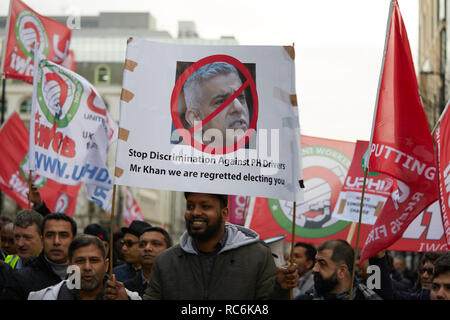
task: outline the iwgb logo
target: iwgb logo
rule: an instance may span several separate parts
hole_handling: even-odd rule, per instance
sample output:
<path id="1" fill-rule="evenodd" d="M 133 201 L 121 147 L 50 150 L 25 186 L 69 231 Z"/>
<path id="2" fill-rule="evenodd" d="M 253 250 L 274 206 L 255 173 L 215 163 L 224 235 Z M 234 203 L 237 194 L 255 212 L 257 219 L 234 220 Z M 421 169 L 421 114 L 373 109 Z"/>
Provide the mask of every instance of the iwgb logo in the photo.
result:
<path id="1" fill-rule="evenodd" d="M 54 212 L 65 213 L 66 209 L 67 209 L 69 204 L 69 200 L 67 195 L 63 193 L 63 194 L 60 195 L 56 203 Z"/>
<path id="2" fill-rule="evenodd" d="M 29 166 L 28 161 L 29 157 L 29 153 L 28 152 L 23 160 L 20 164 L 20 174 L 23 180 L 24 181 L 28 181 L 28 174 L 27 174 Z M 36 173 L 37 172 L 32 172 L 32 179 L 33 185 L 37 187 L 39 189 L 45 186 L 46 182 L 47 182 L 47 178 Z"/>
<path id="3" fill-rule="evenodd" d="M 65 128 L 74 117 L 80 105 L 80 100 L 84 90 L 81 82 L 77 79 L 57 66 L 51 63 L 48 60 L 42 59 L 39 65 L 39 72 L 37 86 L 37 100 L 41 110 L 45 117 L 51 124 L 56 123 L 58 128 Z"/>
<path id="4" fill-rule="evenodd" d="M 34 55 L 34 49 L 37 47 L 42 54 L 47 57 L 50 51 L 52 53 L 51 60 L 57 63 L 60 63 L 64 61 L 68 54 L 70 40 L 67 40 L 63 45 L 62 50 L 60 50 L 60 40 L 61 35 L 57 33 L 54 33 L 51 43 L 50 42 L 45 28 L 39 17 L 35 15 L 32 11 L 24 10 L 19 13 L 14 27 L 16 39 L 19 46 L 25 57 L 29 57 L 31 61 L 33 61 Z M 52 51 L 50 50 L 52 45 Z"/>
<path id="5" fill-rule="evenodd" d="M 15 25 L 15 33 L 17 41 L 24 55 L 33 59 L 33 51 L 36 45 L 39 49 L 39 50 L 43 55 L 47 56 L 49 49 L 49 41 L 44 27 L 42 23 L 38 17 L 32 12 L 28 10 L 23 10 L 18 16 Z"/>

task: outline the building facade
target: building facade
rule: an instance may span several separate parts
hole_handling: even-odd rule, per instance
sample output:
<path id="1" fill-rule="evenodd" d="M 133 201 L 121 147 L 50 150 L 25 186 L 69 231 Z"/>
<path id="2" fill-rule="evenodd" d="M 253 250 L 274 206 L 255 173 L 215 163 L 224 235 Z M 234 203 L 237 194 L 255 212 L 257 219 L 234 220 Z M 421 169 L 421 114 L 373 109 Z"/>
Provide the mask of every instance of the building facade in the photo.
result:
<path id="1" fill-rule="evenodd" d="M 132 37 L 171 43 L 198 45 L 234 45 L 238 44 L 234 37 L 223 37 L 219 39 L 203 39 L 198 36 L 194 21 L 179 21 L 178 37 L 172 37 L 169 32 L 156 29 L 156 19 L 148 12 L 102 12 L 97 16 L 86 16 L 76 17 L 58 16 L 50 17 L 73 28 L 70 49 L 74 51 L 76 66 L 76 72 L 93 84 L 102 97 L 113 119 L 118 123 L 119 117 L 123 67 L 125 59 L 127 40 Z M 155 226 L 164 226 L 176 242 L 181 234 L 185 229 L 184 217 L 185 201 L 183 193 L 170 191 L 135 188 L 131 189 L 142 210 L 145 220 Z M 32 86 L 20 81 L 8 79 L 6 86 L 6 119 L 13 111 L 17 111 L 26 125 L 29 126 L 32 90 Z M 94 202 L 87 200 L 83 185 L 78 196 L 77 206 L 74 216 L 78 223 L 81 231 L 87 224 L 96 222 L 105 226 L 109 226 L 110 212 L 105 212 Z M 123 200 L 122 187 L 118 185 L 116 197 L 115 226 L 124 226 L 122 214 Z M 2 213 L 12 216 L 20 209 L 14 201 L 3 194 Z M 7 17 L 0 17 L 0 37 L 5 40 L 7 30 L 5 29 Z M 114 162 L 115 152 L 115 144 L 113 144 L 108 155 L 108 164 L 111 173 Z"/>
<path id="2" fill-rule="evenodd" d="M 433 129 L 446 105 L 449 98 L 450 71 L 447 65 L 447 57 L 450 52 L 450 48 L 447 48 L 447 38 L 449 1 L 447 0 L 421 0 L 419 3 L 419 47 L 418 58 L 419 62 L 418 71 L 418 76 L 419 88 L 428 122 L 431 130 Z"/>

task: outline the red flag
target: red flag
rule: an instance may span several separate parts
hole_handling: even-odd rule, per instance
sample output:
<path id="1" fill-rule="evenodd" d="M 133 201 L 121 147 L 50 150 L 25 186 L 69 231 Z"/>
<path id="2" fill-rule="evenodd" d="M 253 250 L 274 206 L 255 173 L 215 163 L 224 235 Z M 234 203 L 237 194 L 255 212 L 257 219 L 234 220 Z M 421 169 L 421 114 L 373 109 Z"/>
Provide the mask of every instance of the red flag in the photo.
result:
<path id="1" fill-rule="evenodd" d="M 432 139 L 418 91 L 418 87 L 408 39 L 397 1 L 392 1 L 391 5 L 389 29 L 378 97 L 378 101 L 375 115 L 369 164 L 370 171 L 384 173 L 389 175 L 398 180 L 398 188 L 387 200 L 364 245 L 361 255 L 361 262 L 397 241 L 408 226 L 418 214 L 438 198 L 438 192 L 434 151 Z"/>
<path id="2" fill-rule="evenodd" d="M 0 158 L 0 189 L 13 199 L 23 208 L 27 208 L 28 204 L 27 194 L 29 190 L 27 181 L 28 177 L 27 171 L 28 167 L 26 163 L 28 158 L 28 132 L 18 114 L 15 111 L 0 130 L 0 150 L 7 150 Z M 42 199 L 52 212 L 62 212 L 72 216 L 74 212 L 79 189 L 81 184 L 74 186 L 64 185 L 39 175 L 33 174 L 33 183 L 39 190 Z"/>
<path id="3" fill-rule="evenodd" d="M 68 54 L 71 35 L 71 29 L 61 23 L 41 15 L 36 12 L 19 0 L 11 0 L 8 29 L 7 40 L 2 62 L 2 71 L 6 78 L 15 78 L 29 83 L 33 83 L 33 53 L 35 45 L 39 46 L 41 53 L 49 60 L 56 63 L 62 63 Z"/>
<path id="4" fill-rule="evenodd" d="M 358 161 L 362 167 L 362 155 L 358 155 L 355 143 L 307 136 L 301 135 L 302 148 L 303 176 L 306 190 L 303 204 L 297 202 L 295 242 L 304 242 L 318 245 L 329 239 L 342 239 L 348 241 L 354 248 L 356 244 L 356 236 L 357 224 L 336 219 L 330 212 L 341 205 L 337 200 L 339 194 L 347 180 L 349 167 L 353 166 L 353 161 Z M 401 238 L 391 245 L 387 250 L 394 251 L 414 251 L 418 252 L 446 250 L 447 246 L 438 201 L 434 203 L 417 216 L 415 220 L 411 222 Z M 274 199 L 258 198 L 252 198 L 248 206 L 248 214 L 245 225 L 259 234 L 261 239 L 265 239 L 281 235 L 286 235 L 285 241 L 291 244 L 292 220 L 292 202 Z M 373 226 L 362 223 L 358 245 L 358 249 L 362 247 Z"/>
<path id="5" fill-rule="evenodd" d="M 229 198 L 229 215 L 227 221 L 228 221 L 234 224 L 240 225 L 244 225 L 250 199 L 250 197 L 234 195 L 230 195 Z"/>
<path id="6" fill-rule="evenodd" d="M 64 67 L 70 70 L 75 73 L 76 73 L 76 62 L 74 52 L 73 50 L 69 50 L 69 52 L 67 56 L 63 62 L 60 64 Z"/>
<path id="7" fill-rule="evenodd" d="M 436 142 L 439 173 L 440 203 L 442 219 L 448 246 L 450 248 L 450 219 L 449 215 L 450 209 L 450 146 L 449 142 L 450 132 L 450 115 L 447 111 L 449 103 L 447 106 L 442 115 L 439 123 L 435 131 L 434 138 Z"/>
<path id="8" fill-rule="evenodd" d="M 128 226 L 130 225 L 132 221 L 137 220 L 144 221 L 143 215 L 139 205 L 134 197 L 130 188 L 130 187 L 126 186 L 123 190 L 124 190 L 123 214 L 124 221 L 127 227 Z"/>

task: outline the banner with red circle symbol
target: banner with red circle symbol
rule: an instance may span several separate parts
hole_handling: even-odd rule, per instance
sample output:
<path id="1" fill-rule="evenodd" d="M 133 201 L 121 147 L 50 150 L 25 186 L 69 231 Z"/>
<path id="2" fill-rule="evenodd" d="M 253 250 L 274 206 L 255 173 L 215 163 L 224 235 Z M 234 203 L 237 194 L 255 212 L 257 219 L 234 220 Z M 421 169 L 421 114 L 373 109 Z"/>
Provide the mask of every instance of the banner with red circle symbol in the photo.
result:
<path id="1" fill-rule="evenodd" d="M 224 154 L 234 152 L 247 144 L 249 140 L 256 130 L 256 125 L 258 117 L 258 98 L 255 81 L 250 73 L 243 63 L 234 57 L 227 55 L 212 55 L 201 59 L 186 69 L 177 80 L 172 93 L 171 100 L 171 113 L 173 122 L 181 137 L 189 144 L 200 151 L 212 154 Z M 215 110 L 196 125 L 187 131 L 180 118 L 180 114 L 178 106 L 180 94 L 186 81 L 199 69 L 207 65 L 216 62 L 224 62 L 233 66 L 243 74 L 246 80 L 230 97 Z M 220 147 L 209 147 L 202 142 L 195 140 L 193 135 L 196 130 L 201 130 L 204 125 L 210 121 L 230 105 L 247 87 L 250 87 L 253 102 L 252 109 L 252 117 L 248 129 L 243 136 L 238 141 L 226 146 Z"/>
<path id="2" fill-rule="evenodd" d="M 65 25 L 57 21 L 41 15 L 19 0 L 12 0 L 10 9 L 7 39 L 4 52 L 4 57 L 2 60 L 2 72 L 6 78 L 12 78 L 21 80 L 32 84 L 34 64 L 33 60 L 34 48 L 37 47 L 43 56 L 50 61 L 58 64 L 62 64 L 68 55 L 71 36 L 71 29 Z"/>
<path id="3" fill-rule="evenodd" d="M 281 46 L 201 46 L 164 43 L 132 38 L 128 42 L 122 86 L 119 127 L 123 135 L 119 135 L 116 153 L 115 184 L 134 187 L 176 191 L 203 192 L 245 196 L 263 196 L 299 202 L 304 194 L 301 188 L 302 170 L 299 119 L 295 101 L 295 66 L 292 53 Z"/>

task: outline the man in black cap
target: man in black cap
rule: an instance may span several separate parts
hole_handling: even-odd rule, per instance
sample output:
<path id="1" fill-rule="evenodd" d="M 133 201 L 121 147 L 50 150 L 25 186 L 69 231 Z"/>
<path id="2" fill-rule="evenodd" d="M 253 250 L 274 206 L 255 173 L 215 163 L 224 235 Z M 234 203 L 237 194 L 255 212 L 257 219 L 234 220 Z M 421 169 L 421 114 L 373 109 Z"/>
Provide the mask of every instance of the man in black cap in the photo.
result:
<path id="1" fill-rule="evenodd" d="M 120 243 L 122 253 L 126 263 L 113 268 L 113 272 L 115 275 L 117 281 L 124 282 L 131 278 L 135 277 L 140 269 L 140 261 L 139 254 L 138 250 L 139 238 L 145 229 L 151 227 L 149 223 L 142 221 L 134 220 L 127 229 L 127 227 L 121 228 L 123 234 L 123 238 Z"/>
<path id="2" fill-rule="evenodd" d="M 184 193 L 187 201 L 185 214 L 186 230 L 181 237 L 179 244 L 168 249 L 159 254 L 153 263 L 149 286 L 146 290 L 143 299 L 193 300 L 201 299 L 222 300 L 236 299 L 241 300 L 264 299 L 289 299 L 289 289 L 294 288 L 298 282 L 297 266 L 293 264 L 285 268 L 277 268 L 269 247 L 262 243 L 257 233 L 244 227 L 225 222 L 228 216 L 227 199 L 226 195 L 196 193 Z"/>

